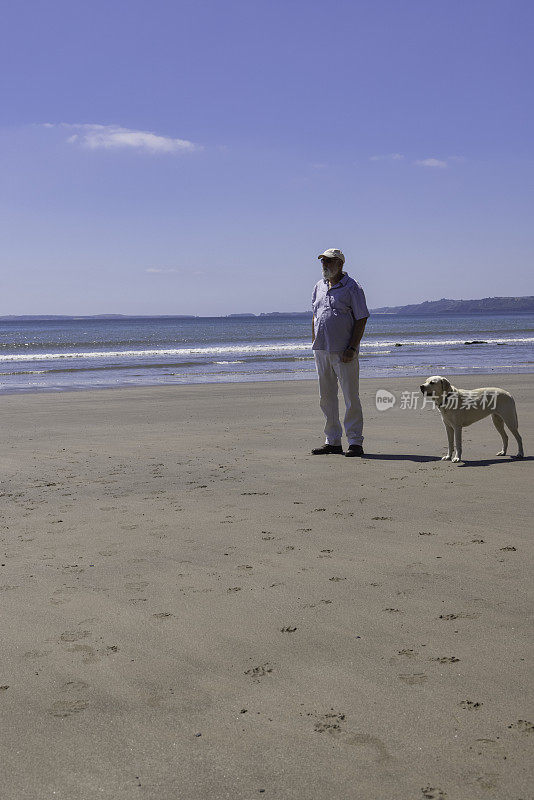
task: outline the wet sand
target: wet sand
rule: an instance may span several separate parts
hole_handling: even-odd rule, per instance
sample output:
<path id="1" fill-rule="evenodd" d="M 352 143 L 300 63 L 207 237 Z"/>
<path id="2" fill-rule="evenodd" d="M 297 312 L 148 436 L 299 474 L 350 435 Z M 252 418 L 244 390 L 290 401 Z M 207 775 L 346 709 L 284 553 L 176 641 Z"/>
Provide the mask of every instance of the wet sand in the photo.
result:
<path id="1" fill-rule="evenodd" d="M 3 443 L 0 519 L 2 657 L 0 663 L 0 777 L 3 797 L 9 800 L 250 799 L 258 796 L 280 800 L 529 800 L 534 778 L 529 757 L 534 733 L 528 591 L 532 573 L 532 440 L 534 409 L 531 375 L 449 376 L 460 388 L 499 385 L 515 394 L 527 459 L 495 458 L 501 442 L 489 418 L 464 431 L 464 465 L 441 461 L 447 439 L 438 413 L 429 410 L 375 409 L 375 389 L 417 391 L 421 378 L 362 379 L 367 458 L 311 457 L 310 448 L 322 444 L 322 420 L 314 381 L 155 388 L 0 397 Z"/>

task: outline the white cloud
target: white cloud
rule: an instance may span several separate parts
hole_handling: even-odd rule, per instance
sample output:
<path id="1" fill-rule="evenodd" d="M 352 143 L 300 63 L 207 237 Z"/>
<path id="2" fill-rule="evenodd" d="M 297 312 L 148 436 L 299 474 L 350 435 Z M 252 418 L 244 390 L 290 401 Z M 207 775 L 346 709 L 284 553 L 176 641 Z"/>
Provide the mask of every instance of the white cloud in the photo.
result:
<path id="1" fill-rule="evenodd" d="M 369 158 L 370 161 L 380 161 L 384 160 L 393 161 L 399 161 L 404 159 L 404 155 L 397 153 L 390 153 L 392 154 L 380 155 L 374 155 Z"/>
<path id="2" fill-rule="evenodd" d="M 418 160 L 414 162 L 415 165 L 433 168 L 440 168 L 442 169 L 448 166 L 446 161 L 433 158 L 428 158 L 426 159 Z"/>
<path id="3" fill-rule="evenodd" d="M 165 274 L 176 273 L 179 271 L 173 268 L 148 268 L 147 270 L 146 268 L 146 273 L 153 274 Z"/>
<path id="4" fill-rule="evenodd" d="M 44 123 L 43 127 L 76 130 L 67 140 L 70 144 L 76 144 L 89 149 L 127 149 L 155 154 L 171 154 L 191 152 L 201 150 L 201 146 L 190 141 L 156 134 L 151 132 L 142 131 L 125 128 L 117 125 L 87 124 L 78 124 L 60 123 L 56 125 L 49 123 Z"/>
<path id="5" fill-rule="evenodd" d="M 448 167 L 450 163 L 462 163 L 467 160 L 461 156 L 449 156 L 445 159 L 431 158 L 419 159 L 412 162 L 414 165 L 432 168 L 444 169 Z M 376 155 L 370 156 L 369 160 L 374 162 L 383 161 L 387 161 L 391 162 L 404 160 L 405 156 L 399 153 L 389 153 L 391 154 Z"/>

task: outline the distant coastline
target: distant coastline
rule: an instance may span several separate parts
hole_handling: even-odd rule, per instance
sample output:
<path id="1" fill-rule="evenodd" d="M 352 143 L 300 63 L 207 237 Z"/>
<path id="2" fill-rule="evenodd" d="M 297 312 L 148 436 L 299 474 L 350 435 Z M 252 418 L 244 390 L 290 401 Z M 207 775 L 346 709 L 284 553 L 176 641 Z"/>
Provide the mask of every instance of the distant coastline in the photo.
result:
<path id="1" fill-rule="evenodd" d="M 523 313 L 534 312 L 534 296 L 522 297 L 498 297 L 469 300 L 444 299 L 400 306 L 372 308 L 371 313 L 377 315 L 422 315 L 479 314 L 508 313 Z M 0 315 L 0 321 L 4 322 L 15 321 L 28 321 L 97 320 L 160 319 L 176 319 L 180 320 L 210 318 L 229 319 L 239 319 L 283 317 L 306 317 L 310 315 L 311 310 L 299 312 L 266 312 L 258 314 L 248 313 L 237 313 L 212 317 L 204 317 L 200 315 L 137 315 L 115 314 L 77 315 Z"/>
<path id="2" fill-rule="evenodd" d="M 526 296 L 522 297 L 498 297 L 469 300 L 456 300 L 443 298 L 439 300 L 401 306 L 374 308 L 371 313 L 380 314 L 413 315 L 479 313 L 483 314 L 500 313 L 534 312 L 534 296 Z"/>

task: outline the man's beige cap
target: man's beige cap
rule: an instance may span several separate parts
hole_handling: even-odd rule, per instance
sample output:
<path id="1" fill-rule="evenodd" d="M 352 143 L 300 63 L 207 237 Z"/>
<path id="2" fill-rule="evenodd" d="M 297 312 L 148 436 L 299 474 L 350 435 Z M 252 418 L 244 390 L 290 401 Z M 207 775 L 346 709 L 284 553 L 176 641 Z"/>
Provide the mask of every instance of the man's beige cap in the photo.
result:
<path id="1" fill-rule="evenodd" d="M 325 258 L 337 258 L 341 260 L 344 265 L 345 261 L 345 257 L 341 250 L 333 248 L 326 250 L 318 256 L 318 259 Z"/>

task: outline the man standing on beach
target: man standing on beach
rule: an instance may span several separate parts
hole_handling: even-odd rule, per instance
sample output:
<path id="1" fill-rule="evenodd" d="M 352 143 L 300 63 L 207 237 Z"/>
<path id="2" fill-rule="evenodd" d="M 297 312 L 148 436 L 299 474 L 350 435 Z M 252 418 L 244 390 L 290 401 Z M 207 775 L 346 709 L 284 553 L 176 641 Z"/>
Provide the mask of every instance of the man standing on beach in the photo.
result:
<path id="1" fill-rule="evenodd" d="M 363 419 L 359 393 L 359 346 L 369 314 L 364 293 L 360 285 L 342 270 L 346 259 L 340 249 L 329 249 L 318 256 L 322 263 L 323 277 L 314 288 L 312 298 L 313 309 L 312 342 L 319 381 L 320 405 L 326 419 L 324 431 L 326 438 L 324 446 L 312 450 L 313 455 L 344 454 L 341 444 L 342 428 L 339 418 L 338 385 L 341 385 L 346 408 L 344 427 L 349 446 L 344 455 L 350 457 L 363 457 Z"/>

